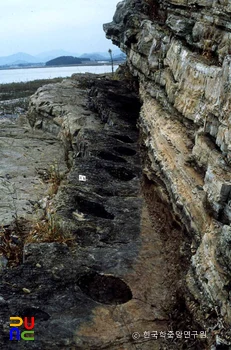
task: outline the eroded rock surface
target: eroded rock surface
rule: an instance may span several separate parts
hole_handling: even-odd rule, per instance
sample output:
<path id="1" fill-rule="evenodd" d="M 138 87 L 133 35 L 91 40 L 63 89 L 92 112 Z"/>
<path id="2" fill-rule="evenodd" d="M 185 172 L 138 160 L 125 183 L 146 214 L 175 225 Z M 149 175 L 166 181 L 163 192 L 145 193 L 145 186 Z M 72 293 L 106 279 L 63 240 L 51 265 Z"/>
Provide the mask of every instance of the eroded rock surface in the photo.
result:
<path id="1" fill-rule="evenodd" d="M 49 173 L 51 167 L 58 163 L 61 172 L 65 173 L 67 170 L 64 154 L 64 148 L 61 141 L 51 134 L 45 134 L 39 130 L 33 131 L 25 121 L 22 125 L 22 120 L 8 119 L 1 120 L 0 139 L 0 191 L 1 195 L 0 206 L 0 214 L 1 226 L 9 226 L 13 220 L 32 220 L 37 217 L 41 217 L 39 210 L 38 201 L 45 195 L 48 190 L 49 185 L 42 180 L 42 176 Z"/>
<path id="2" fill-rule="evenodd" d="M 179 306 L 180 300 L 178 291 L 182 288 L 184 274 L 188 267 L 189 260 L 187 256 L 190 245 L 190 237 L 184 240 L 184 244 L 180 247 L 178 242 L 183 240 L 184 227 L 171 211 L 166 190 L 155 185 L 154 180 L 142 175 L 142 164 L 147 152 L 139 148 L 139 133 L 137 127 L 140 105 L 137 95 L 129 90 L 123 82 L 91 77 L 87 80 L 80 76 L 55 85 L 43 87 L 32 97 L 28 115 L 29 123 L 33 128 L 33 132 L 52 136 L 63 140 L 64 152 L 63 157 L 68 163 L 69 171 L 59 188 L 57 194 L 49 199 L 49 209 L 47 215 L 53 214 L 62 231 L 72 234 L 76 243 L 70 246 L 64 243 L 28 243 L 23 248 L 23 262 L 18 266 L 10 269 L 6 267 L 1 273 L 0 293 L 1 313 L 0 343 L 2 348 L 14 349 L 16 344 L 9 340 L 9 315 L 35 316 L 35 340 L 30 342 L 22 341 L 17 343 L 18 349 L 134 349 L 180 349 L 184 347 L 202 349 L 204 344 L 195 339 L 191 341 L 179 339 L 176 344 L 171 339 L 153 338 L 150 332 L 167 332 L 173 329 L 178 330 L 183 319 L 185 329 L 192 329 L 193 325 L 190 319 Z M 86 181 L 80 181 L 79 175 L 86 177 Z"/>
<path id="3" fill-rule="evenodd" d="M 184 293 L 190 310 L 190 302 L 194 303 L 193 315 L 208 331 L 211 346 L 216 343 L 215 336 L 225 337 L 224 346 L 228 346 L 230 339 L 231 308 L 230 291 L 231 272 L 229 264 L 230 190 L 231 181 L 230 172 L 230 61 L 230 1 L 187 1 L 183 0 L 173 1 L 141 1 L 127 0 L 119 3 L 112 22 L 104 25 L 105 34 L 126 53 L 128 58 L 127 63 L 131 73 L 139 80 L 140 93 L 143 103 L 139 124 L 143 134 L 143 141 L 148 153 L 146 171 L 149 178 L 154 175 L 163 181 L 168 191 L 169 199 L 175 211 L 184 223 L 192 238 L 192 253 L 191 264 L 186 279 L 189 293 Z"/>

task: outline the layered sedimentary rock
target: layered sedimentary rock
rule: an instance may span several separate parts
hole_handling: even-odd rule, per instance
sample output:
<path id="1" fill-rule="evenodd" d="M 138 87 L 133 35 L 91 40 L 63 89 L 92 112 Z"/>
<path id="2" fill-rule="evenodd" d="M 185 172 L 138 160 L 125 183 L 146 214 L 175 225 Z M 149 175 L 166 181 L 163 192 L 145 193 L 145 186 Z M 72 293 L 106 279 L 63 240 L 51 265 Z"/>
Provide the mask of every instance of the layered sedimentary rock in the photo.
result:
<path id="1" fill-rule="evenodd" d="M 189 306 L 191 300 L 195 306 L 192 311 L 194 317 L 207 329 L 212 341 L 226 332 L 226 344 L 229 339 L 229 326 L 231 322 L 231 304 L 230 289 L 231 273 L 230 266 L 231 178 L 230 159 L 231 155 L 230 98 L 231 61 L 230 50 L 230 17 L 231 5 L 230 1 L 188 1 L 184 0 L 164 1 L 143 1 L 127 0 L 119 3 L 112 22 L 104 25 L 105 34 L 127 54 L 127 64 L 131 73 L 139 80 L 139 89 L 142 102 L 142 107 L 139 123 L 147 153 L 146 173 L 150 179 L 160 178 L 168 192 L 169 200 L 174 210 L 180 217 L 192 239 L 192 257 L 186 279 L 187 291 L 185 297 Z"/>

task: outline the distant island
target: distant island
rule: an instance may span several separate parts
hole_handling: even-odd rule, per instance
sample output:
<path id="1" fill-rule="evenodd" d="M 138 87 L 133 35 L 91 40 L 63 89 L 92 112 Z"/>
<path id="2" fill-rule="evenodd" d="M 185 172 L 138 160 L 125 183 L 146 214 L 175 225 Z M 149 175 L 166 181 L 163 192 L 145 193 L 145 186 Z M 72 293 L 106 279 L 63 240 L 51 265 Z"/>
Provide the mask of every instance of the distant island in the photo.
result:
<path id="1" fill-rule="evenodd" d="M 80 54 L 68 52 L 63 50 L 54 50 L 41 53 L 35 56 L 23 52 L 19 52 L 12 55 L 6 56 L 0 56 L 0 70 L 5 69 L 30 68 L 35 68 L 56 66 L 75 65 L 88 65 L 92 63 L 93 65 L 108 64 L 110 63 L 110 57 L 108 52 L 92 52 Z M 126 60 L 126 56 L 120 49 L 112 50 L 114 62 L 122 62 Z"/>
<path id="2" fill-rule="evenodd" d="M 54 59 L 48 61 L 45 65 L 48 66 L 60 66 L 69 65 L 82 64 L 90 61 L 90 58 L 79 58 L 71 56 L 61 56 Z"/>

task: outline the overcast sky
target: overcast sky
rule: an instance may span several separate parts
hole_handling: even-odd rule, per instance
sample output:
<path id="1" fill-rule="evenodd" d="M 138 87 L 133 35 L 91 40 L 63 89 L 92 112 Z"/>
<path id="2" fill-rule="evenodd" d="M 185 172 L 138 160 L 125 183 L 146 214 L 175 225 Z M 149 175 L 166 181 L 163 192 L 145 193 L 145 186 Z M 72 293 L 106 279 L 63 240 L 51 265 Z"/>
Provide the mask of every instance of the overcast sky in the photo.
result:
<path id="1" fill-rule="evenodd" d="M 15 0 L 0 1 L 0 56 L 9 55 L 18 52 L 25 52 L 33 55 L 45 51 L 60 49 L 78 53 L 98 51 L 106 51 L 110 48 L 115 49 L 110 40 L 106 40 L 102 27 L 103 23 L 111 22 L 118 0 Z"/>

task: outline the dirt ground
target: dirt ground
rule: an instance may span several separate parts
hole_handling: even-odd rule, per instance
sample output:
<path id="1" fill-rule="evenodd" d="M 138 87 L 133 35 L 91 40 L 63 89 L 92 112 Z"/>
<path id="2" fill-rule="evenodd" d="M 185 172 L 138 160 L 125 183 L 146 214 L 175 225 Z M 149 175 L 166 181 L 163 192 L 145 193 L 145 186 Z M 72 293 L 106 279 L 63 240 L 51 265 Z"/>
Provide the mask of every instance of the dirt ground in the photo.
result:
<path id="1" fill-rule="evenodd" d="M 206 349 L 205 341 L 193 337 L 193 331 L 200 332 L 199 326 L 193 324 L 190 315 L 186 309 L 182 295 L 184 288 L 184 278 L 190 258 L 190 240 L 187 234 L 177 218 L 172 214 L 172 210 L 169 204 L 164 202 L 160 195 L 160 185 L 144 176 L 142 184 L 142 194 L 144 201 L 142 217 L 141 232 L 143 243 L 141 254 L 139 258 L 141 269 L 144 256 L 147 260 L 147 251 L 149 251 L 151 264 L 146 264 L 149 268 L 148 275 L 145 281 L 153 286 L 150 290 L 147 300 L 151 304 L 155 316 L 147 331 L 161 330 L 167 333 L 166 337 L 161 333 L 163 337 L 158 336 L 158 339 L 148 338 L 148 334 L 144 335 L 141 331 L 143 344 L 135 344 L 137 349 L 198 349 Z M 182 338 L 170 338 L 170 331 L 177 332 L 183 332 Z M 191 331 L 191 336 L 187 339 L 184 332 Z M 139 268 L 138 262 L 137 271 Z"/>

